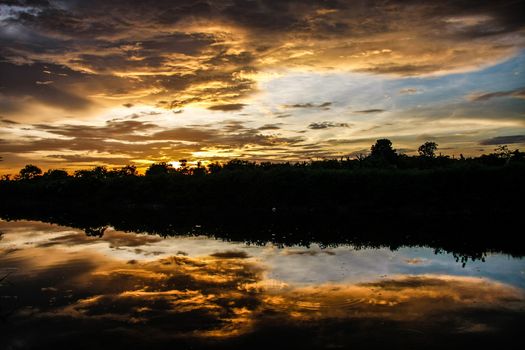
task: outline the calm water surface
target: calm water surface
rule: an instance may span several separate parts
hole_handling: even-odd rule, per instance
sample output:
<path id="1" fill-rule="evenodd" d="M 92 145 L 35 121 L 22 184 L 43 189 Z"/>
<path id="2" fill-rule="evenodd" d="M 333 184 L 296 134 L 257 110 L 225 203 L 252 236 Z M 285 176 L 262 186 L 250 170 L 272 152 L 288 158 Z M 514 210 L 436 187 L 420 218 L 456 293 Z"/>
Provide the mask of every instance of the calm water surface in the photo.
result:
<path id="1" fill-rule="evenodd" d="M 90 237 L 82 230 L 31 221 L 0 222 L 0 349 L 74 348 L 79 349 L 192 348 L 390 348 L 395 347 L 424 348 L 461 347 L 479 345 L 504 345 L 510 348 L 522 348 L 521 334 L 525 319 L 525 260 L 496 254 L 487 255 L 484 261 L 468 261 L 465 266 L 450 254 L 436 254 L 432 248 L 408 247 L 393 251 L 386 249 L 357 249 L 349 245 L 322 249 L 316 245 L 301 247 L 252 246 L 204 237 L 182 237 L 162 238 L 154 235 L 127 233 L 107 228 L 102 237 Z"/>

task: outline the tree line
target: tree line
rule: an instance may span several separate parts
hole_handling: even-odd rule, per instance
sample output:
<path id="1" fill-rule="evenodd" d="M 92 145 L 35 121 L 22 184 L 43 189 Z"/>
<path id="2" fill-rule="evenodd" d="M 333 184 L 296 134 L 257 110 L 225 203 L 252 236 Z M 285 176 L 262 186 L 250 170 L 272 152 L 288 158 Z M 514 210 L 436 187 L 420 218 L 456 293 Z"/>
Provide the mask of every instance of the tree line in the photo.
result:
<path id="1" fill-rule="evenodd" d="M 362 154 L 354 158 L 346 157 L 298 162 L 293 163 L 289 162 L 255 162 L 239 159 L 233 159 L 225 163 L 213 162 L 205 166 L 200 161 L 194 166 L 190 166 L 187 160 L 179 160 L 180 167 L 174 167 L 170 162 L 160 162 L 151 164 L 146 170 L 144 176 L 186 175 L 199 176 L 214 174 L 224 171 L 239 170 L 260 170 L 280 168 L 327 169 L 423 169 L 434 169 L 467 166 L 504 166 L 513 163 L 525 163 L 525 152 L 521 152 L 517 149 L 511 150 L 505 145 L 498 146 L 492 153 L 466 158 L 461 153 L 459 157 L 452 157 L 448 155 L 437 154 L 438 144 L 431 141 L 426 142 L 419 146 L 417 155 L 412 156 L 398 153 L 389 139 L 379 139 L 371 146 L 370 153 L 366 155 Z M 136 165 L 127 165 L 120 168 L 109 169 L 104 166 L 97 166 L 91 169 L 76 170 L 71 176 L 67 171 L 60 169 L 50 169 L 45 172 L 36 165 L 28 164 L 13 177 L 9 175 L 4 175 L 1 180 L 28 180 L 40 178 L 52 180 L 56 180 L 70 177 L 79 178 L 99 178 L 135 176 L 139 176 Z"/>

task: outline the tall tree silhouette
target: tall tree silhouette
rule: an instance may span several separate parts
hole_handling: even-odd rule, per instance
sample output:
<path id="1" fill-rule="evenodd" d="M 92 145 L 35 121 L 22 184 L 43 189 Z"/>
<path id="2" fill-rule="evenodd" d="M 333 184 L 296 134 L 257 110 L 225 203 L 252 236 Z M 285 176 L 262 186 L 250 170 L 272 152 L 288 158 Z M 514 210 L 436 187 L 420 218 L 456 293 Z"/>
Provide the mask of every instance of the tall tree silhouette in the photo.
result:
<path id="1" fill-rule="evenodd" d="M 423 144 L 418 148 L 418 152 L 421 157 L 431 158 L 435 158 L 435 152 L 437 149 L 437 143 L 428 141 L 430 142 L 426 142 Z"/>
<path id="2" fill-rule="evenodd" d="M 371 157 L 379 160 L 383 160 L 391 164 L 395 163 L 397 159 L 397 155 L 396 150 L 392 148 L 392 142 L 388 139 L 378 139 L 375 144 L 371 146 Z"/>

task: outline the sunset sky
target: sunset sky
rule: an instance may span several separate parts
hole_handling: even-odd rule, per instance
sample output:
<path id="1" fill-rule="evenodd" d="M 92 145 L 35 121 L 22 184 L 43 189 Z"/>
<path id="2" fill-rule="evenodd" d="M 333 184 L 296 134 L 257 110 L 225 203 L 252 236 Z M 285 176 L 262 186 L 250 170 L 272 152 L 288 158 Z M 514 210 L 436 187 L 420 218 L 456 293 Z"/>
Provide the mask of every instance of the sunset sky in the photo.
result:
<path id="1" fill-rule="evenodd" d="M 441 153 L 452 155 L 474 155 L 490 152 L 500 144 L 525 149 L 525 1 L 343 0 L 138 0 L 0 0 L 0 158 L 0 173 L 13 173 L 29 162 L 46 168 L 76 169 L 101 165 L 111 167 L 134 164 L 142 168 L 159 161 L 221 161 L 237 158 L 259 161 L 292 161 L 347 156 L 367 152 L 377 138 L 390 138 L 398 151 L 412 155 L 423 141 L 437 141 Z"/>

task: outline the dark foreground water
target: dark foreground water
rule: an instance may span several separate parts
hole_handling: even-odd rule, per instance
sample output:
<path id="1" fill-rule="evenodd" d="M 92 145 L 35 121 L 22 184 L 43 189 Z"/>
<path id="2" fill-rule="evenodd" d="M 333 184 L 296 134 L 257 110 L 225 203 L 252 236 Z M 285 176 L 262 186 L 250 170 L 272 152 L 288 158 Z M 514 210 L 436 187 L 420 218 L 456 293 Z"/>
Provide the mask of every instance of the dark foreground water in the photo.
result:
<path id="1" fill-rule="evenodd" d="M 451 254 L 436 254 L 432 248 L 407 247 L 396 250 L 341 246 L 322 249 L 318 246 L 302 247 L 252 246 L 212 239 L 204 236 L 163 238 L 153 235 L 120 232 L 108 227 L 102 237 L 90 237 L 82 230 L 30 221 L 0 222 L 0 349 L 184 349 L 213 348 L 235 349 L 272 348 L 465 348 L 501 346 L 522 349 L 525 320 L 525 260 L 491 253 L 484 260 L 468 261 L 465 266 Z"/>

